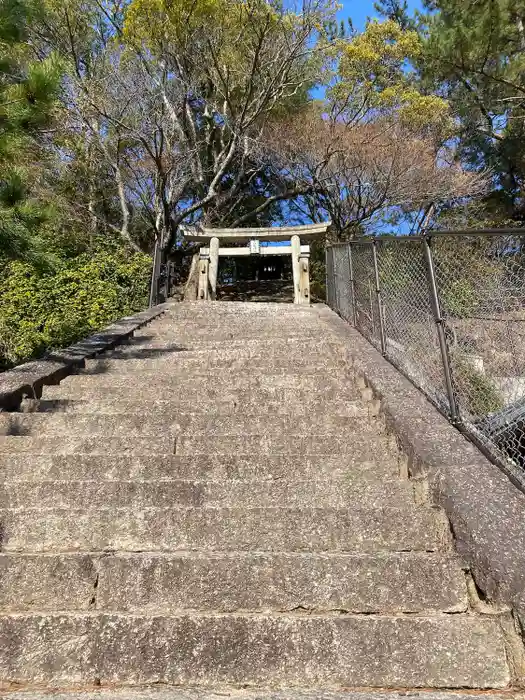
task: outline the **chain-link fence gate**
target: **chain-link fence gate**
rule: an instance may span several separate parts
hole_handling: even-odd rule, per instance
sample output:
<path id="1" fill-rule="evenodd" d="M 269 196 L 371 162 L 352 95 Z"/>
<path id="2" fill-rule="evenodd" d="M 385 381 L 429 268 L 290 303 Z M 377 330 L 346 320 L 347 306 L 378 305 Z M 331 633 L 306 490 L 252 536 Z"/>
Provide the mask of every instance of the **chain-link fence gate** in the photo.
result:
<path id="1" fill-rule="evenodd" d="M 467 434 L 520 485 L 525 488 L 525 234 L 508 231 L 437 232 L 424 236 L 362 238 L 328 247 L 326 260 L 328 304 L 358 330 L 431 399 L 433 403 Z"/>

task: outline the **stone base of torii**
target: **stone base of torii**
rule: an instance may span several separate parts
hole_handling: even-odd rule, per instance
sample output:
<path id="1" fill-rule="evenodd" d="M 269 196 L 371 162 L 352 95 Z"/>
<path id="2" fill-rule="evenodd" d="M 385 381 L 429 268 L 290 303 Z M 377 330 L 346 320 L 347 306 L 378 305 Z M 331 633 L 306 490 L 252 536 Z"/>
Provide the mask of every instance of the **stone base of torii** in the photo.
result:
<path id="1" fill-rule="evenodd" d="M 325 234 L 331 223 L 326 223 L 287 227 L 230 229 L 224 228 L 183 228 L 185 240 L 207 244 L 200 249 L 199 270 L 198 300 L 216 300 L 216 295 L 219 257 L 258 255 L 272 256 L 277 255 L 291 255 L 292 259 L 294 294 L 294 304 L 310 304 L 310 289 L 309 268 L 310 244 L 302 244 L 302 240 L 309 240 Z M 261 246 L 261 242 L 285 242 L 289 240 L 289 245 L 273 246 Z M 227 247 L 232 244 L 247 243 L 242 247 Z"/>

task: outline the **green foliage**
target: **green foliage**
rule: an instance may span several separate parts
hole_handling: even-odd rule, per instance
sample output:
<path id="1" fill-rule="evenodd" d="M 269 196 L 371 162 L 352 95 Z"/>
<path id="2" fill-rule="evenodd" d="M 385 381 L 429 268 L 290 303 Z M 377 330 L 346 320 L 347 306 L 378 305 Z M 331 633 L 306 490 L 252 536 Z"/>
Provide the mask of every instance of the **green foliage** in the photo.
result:
<path id="1" fill-rule="evenodd" d="M 309 263 L 310 285 L 310 289 L 311 297 L 318 300 L 325 300 L 326 296 L 326 241 L 323 239 L 314 239 L 310 244 L 310 259 Z"/>
<path id="2" fill-rule="evenodd" d="M 422 52 L 422 40 L 416 31 L 402 28 L 396 21 L 390 19 L 383 22 L 373 21 L 369 22 L 364 32 L 355 35 L 349 40 L 336 41 L 332 50 L 337 56 L 337 79 L 328 94 L 330 101 L 343 105 L 346 117 L 363 119 L 365 113 L 376 120 L 379 115 L 395 117 L 401 123 L 417 128 L 436 126 L 445 131 L 450 129 L 448 104 L 440 96 L 423 94 L 409 66 L 419 58 Z"/>
<path id="3" fill-rule="evenodd" d="M 40 61 L 28 58 L 27 29 L 32 17 L 32 9 L 29 3 L 22 0 L 7 0 L 0 4 L 0 243 L 2 254 L 14 259 L 23 258 L 41 264 L 46 258 L 39 236 L 40 228 L 50 217 L 52 209 L 40 194 L 42 183 L 42 168 L 46 151 L 42 130 L 50 125 L 61 76 L 60 62 L 53 54 Z"/>
<path id="4" fill-rule="evenodd" d="M 238 111 L 242 111 L 247 93 L 263 94 L 268 88 L 267 70 L 253 68 L 261 60 L 266 61 L 272 44 L 279 45 L 285 36 L 288 42 L 304 30 L 305 15 L 285 8 L 280 2 L 261 0 L 180 0 L 175 3 L 168 0 L 131 0 L 125 14 L 123 33 L 125 44 L 132 51 L 143 46 L 156 58 L 166 62 L 168 57 L 177 56 L 178 62 L 191 60 L 195 82 L 201 84 L 202 96 L 208 103 L 208 111 L 215 100 L 226 100 L 229 119 L 238 117 Z M 292 108 L 298 97 L 300 103 L 306 98 L 305 92 L 315 81 L 308 85 L 309 61 L 304 59 L 292 67 L 283 62 L 282 68 L 293 80 L 294 72 L 299 70 L 306 86 L 299 86 L 299 97 L 292 89 L 288 98 L 284 89 L 278 99 L 272 98 L 268 104 L 268 110 L 283 108 L 291 97 Z M 328 16 L 334 14 L 319 10 L 317 19 L 318 31 L 322 31 Z M 200 54 L 191 55 L 196 46 L 200 46 Z M 270 68 L 270 62 L 260 65 Z"/>
<path id="5" fill-rule="evenodd" d="M 327 39 L 330 42 L 347 38 L 353 35 L 354 29 L 351 17 L 346 18 L 348 19 L 338 21 L 335 19 L 331 19 L 325 22 L 323 26 L 323 34 Z"/>
<path id="6" fill-rule="evenodd" d="M 523 80 L 525 65 L 525 30 L 523 22 L 525 7 L 524 0 L 426 0 L 425 4 L 429 11 L 428 15 L 419 17 L 420 33 L 423 43 L 423 50 L 417 63 L 424 88 L 442 95 L 449 101 L 458 127 L 458 152 L 463 162 L 475 169 L 489 168 L 493 176 L 493 189 L 487 197 L 488 218 L 496 221 L 511 218 L 518 221 L 525 221 L 525 200 L 522 193 L 525 180 L 525 90 Z"/>
<path id="7" fill-rule="evenodd" d="M 485 416 L 489 413 L 500 410 L 504 405 L 503 400 L 497 389 L 489 377 L 477 370 L 467 356 L 457 349 L 452 355 L 454 389 L 459 399 L 460 406 L 467 410 L 471 417 L 478 418 Z"/>
<path id="8" fill-rule="evenodd" d="M 147 255 L 99 252 L 94 255 L 82 255 L 73 260 L 59 263 L 54 274 L 44 273 L 29 263 L 21 261 L 6 262 L 0 279 L 0 368 L 5 369 L 13 365 L 38 356 L 48 349 L 64 347 L 90 334 L 121 317 L 143 309 L 147 304 L 149 275 L 151 270 L 151 260 Z"/>
<path id="9" fill-rule="evenodd" d="M 479 303 L 479 297 L 474 287 L 469 280 L 457 277 L 457 278 L 449 280 L 448 284 L 441 290 L 441 303 L 446 314 L 455 317 L 463 318 L 471 316 L 475 311 Z"/>
<path id="10" fill-rule="evenodd" d="M 409 16 L 408 0 L 377 0 L 374 4 L 374 8 L 379 14 L 382 17 L 393 20 L 402 27 L 402 29 L 414 29 L 414 23 Z"/>
<path id="11" fill-rule="evenodd" d="M 499 291 L 504 283 L 505 267 L 498 255 L 498 251 L 493 238 L 480 236 L 467 236 L 463 237 L 445 237 L 433 239 L 432 246 L 435 269 L 443 314 L 447 317 L 466 319 L 476 315 L 487 303 L 498 296 Z"/>

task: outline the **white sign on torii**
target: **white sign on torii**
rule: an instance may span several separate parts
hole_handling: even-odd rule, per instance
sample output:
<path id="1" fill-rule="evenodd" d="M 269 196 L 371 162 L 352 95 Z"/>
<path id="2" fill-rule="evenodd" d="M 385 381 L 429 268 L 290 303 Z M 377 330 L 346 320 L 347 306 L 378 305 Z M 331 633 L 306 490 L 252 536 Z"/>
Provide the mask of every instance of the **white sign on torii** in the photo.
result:
<path id="1" fill-rule="evenodd" d="M 216 299 L 216 293 L 219 257 L 228 256 L 267 255 L 291 255 L 294 287 L 294 304 L 310 304 L 309 265 L 310 245 L 301 245 L 301 239 L 310 239 L 325 234 L 331 222 L 288 227 L 230 229 L 210 228 L 182 228 L 185 240 L 209 244 L 200 250 L 198 298 L 202 300 Z M 290 241 L 290 245 L 265 247 L 259 245 L 265 241 L 277 242 Z M 247 243 L 246 247 L 224 247 L 225 242 L 234 243 Z"/>

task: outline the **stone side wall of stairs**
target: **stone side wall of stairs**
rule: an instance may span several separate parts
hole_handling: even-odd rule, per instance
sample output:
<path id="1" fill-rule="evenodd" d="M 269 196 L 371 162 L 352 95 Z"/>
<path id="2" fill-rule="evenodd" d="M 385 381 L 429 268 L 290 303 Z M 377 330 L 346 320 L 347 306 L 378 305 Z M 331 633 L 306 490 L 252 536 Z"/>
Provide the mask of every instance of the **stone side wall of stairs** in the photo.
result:
<path id="1" fill-rule="evenodd" d="M 479 605 L 464 561 L 458 556 L 445 511 L 429 502 L 423 483 L 408 480 L 407 461 L 374 401 L 361 387 L 345 355 L 344 340 L 319 309 L 274 304 L 186 303 L 169 305 L 164 314 L 136 332 L 130 342 L 86 363 L 77 373 L 44 390 L 35 413 L 0 413 L 0 688 L 36 694 L 41 688 L 61 699 L 97 687 L 116 698 L 164 697 L 168 690 L 144 690 L 151 686 L 170 686 L 169 698 L 215 698 L 217 693 L 265 698 L 375 698 L 377 688 L 390 693 L 432 691 L 433 700 L 469 689 L 496 698 L 517 686 L 520 643 L 508 611 Z"/>

